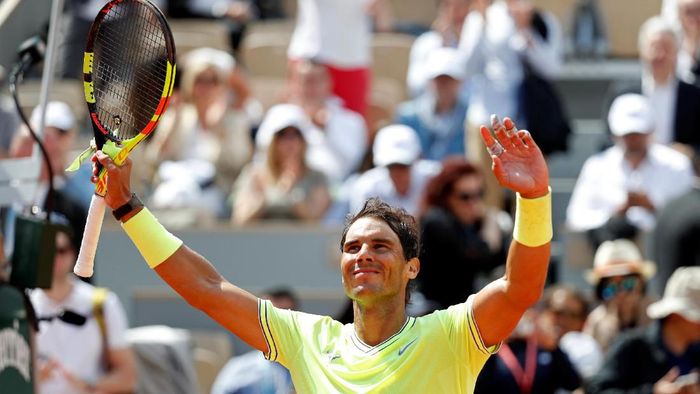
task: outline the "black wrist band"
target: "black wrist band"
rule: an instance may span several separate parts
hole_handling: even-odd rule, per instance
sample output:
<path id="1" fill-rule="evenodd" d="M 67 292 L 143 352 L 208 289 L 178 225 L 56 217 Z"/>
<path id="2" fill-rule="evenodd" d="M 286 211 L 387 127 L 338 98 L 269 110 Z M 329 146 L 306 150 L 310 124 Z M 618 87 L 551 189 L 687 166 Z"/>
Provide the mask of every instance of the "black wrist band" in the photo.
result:
<path id="1" fill-rule="evenodd" d="M 144 205 L 135 193 L 132 193 L 131 199 L 123 205 L 112 211 L 112 213 L 116 220 L 119 221 L 126 215 L 136 209 L 144 206 Z"/>

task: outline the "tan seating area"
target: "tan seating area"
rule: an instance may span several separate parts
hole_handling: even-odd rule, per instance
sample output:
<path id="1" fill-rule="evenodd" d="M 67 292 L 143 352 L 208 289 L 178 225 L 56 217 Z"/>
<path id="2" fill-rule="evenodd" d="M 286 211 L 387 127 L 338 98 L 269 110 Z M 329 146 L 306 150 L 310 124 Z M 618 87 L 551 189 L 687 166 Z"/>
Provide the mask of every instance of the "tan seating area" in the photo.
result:
<path id="1" fill-rule="evenodd" d="M 200 20 L 194 19 L 172 19 L 168 21 L 171 28 L 175 42 L 178 57 L 193 49 L 205 46 L 226 51 L 231 51 L 229 35 L 226 25 L 220 21 L 204 19 Z"/>
<path id="2" fill-rule="evenodd" d="M 602 16 L 608 40 L 609 50 L 609 56 L 614 57 L 638 57 L 638 32 L 640 27 L 648 18 L 659 13 L 661 9 L 662 0 L 624 1 L 601 0 L 597 2 L 601 16 Z"/>

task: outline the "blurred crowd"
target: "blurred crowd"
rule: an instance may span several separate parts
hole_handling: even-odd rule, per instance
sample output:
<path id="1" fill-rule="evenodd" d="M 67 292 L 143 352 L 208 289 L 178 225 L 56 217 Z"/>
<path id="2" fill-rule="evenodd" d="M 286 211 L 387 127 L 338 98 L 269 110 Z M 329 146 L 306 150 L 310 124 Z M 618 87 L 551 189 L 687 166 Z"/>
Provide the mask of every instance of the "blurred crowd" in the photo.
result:
<path id="1" fill-rule="evenodd" d="M 178 51 L 176 89 L 167 111 L 151 138 L 132 153 L 134 188 L 167 225 L 189 227 L 223 222 L 238 226 L 281 220 L 335 226 L 375 196 L 418 217 L 422 232 L 421 271 L 410 313 L 423 314 L 460 302 L 503 271 L 512 231 L 512 198 L 490 175 L 490 158 L 479 139 L 478 125 L 490 125 L 490 114 L 511 117 L 519 128 L 530 128 L 547 157 L 567 149 L 569 121 L 553 81 L 562 70 L 566 43 L 574 41 L 575 50 L 587 51 L 583 24 L 588 23 L 593 38 L 598 24 L 587 20 L 596 1 L 579 1 L 575 37 L 567 37 L 556 15 L 531 0 L 435 0 L 435 21 L 425 26 L 396 19 L 395 3 L 388 0 L 298 0 L 293 20 L 284 0 L 162 0 L 157 2 L 171 19 L 207 19 L 226 27 L 230 50 L 207 46 Z M 617 86 L 607 95 L 604 119 L 608 144 L 583 163 L 566 210 L 566 230 L 582 234 L 593 257 L 583 287 L 560 283 L 554 274 L 541 304 L 525 316 L 507 344 L 486 364 L 476 392 L 529 393 L 632 391 L 637 392 L 700 392 L 700 104 L 700 0 L 664 0 L 658 16 L 651 16 L 638 30 L 638 53 L 642 72 L 627 86 Z M 59 201 L 55 209 L 66 217 L 76 236 L 60 238 L 74 256 L 91 194 L 89 165 L 70 175 L 63 172 L 90 126 L 68 104 L 55 100 L 46 108 L 44 142 L 51 157 Z M 272 94 L 259 92 L 251 77 L 255 60 L 243 57 L 249 30 L 273 21 L 293 21 L 284 64 Z M 260 355 L 247 355 L 223 369 L 212 393 L 287 392 L 290 383 L 283 371 L 265 369 Z M 404 101 L 385 107 L 377 105 L 376 92 L 386 79 L 374 75 L 372 41 L 391 34 L 411 41 L 410 50 L 405 52 L 406 78 L 400 82 Z M 104 0 L 68 1 L 65 17 L 67 43 L 58 70 L 60 79 L 80 78 L 84 34 Z M 0 105 L 0 158 L 30 155 L 33 141 L 5 104 Z M 97 365 L 75 381 L 101 384 L 108 393 L 110 379 L 133 379 L 133 356 L 124 350 L 123 338 L 109 339 L 113 376 L 97 380 Z M 62 262 L 57 288 L 35 294 L 31 299 L 53 314 L 71 291 L 86 292 L 85 285 L 72 280 Z M 41 336 L 38 341 L 41 354 L 51 356 L 43 367 L 67 372 L 73 366 Z M 107 315 L 120 333 L 125 323 L 119 300 L 109 295 Z M 42 172 L 35 204 L 46 198 L 46 170 Z M 665 287 L 663 295 L 648 290 L 651 279 Z M 53 382 L 49 371 L 44 378 L 47 386 L 71 384 Z M 39 113 L 33 114 L 32 125 L 38 127 Z M 254 392 L 256 381 L 268 384 Z M 42 325 L 60 325 L 59 318 Z"/>

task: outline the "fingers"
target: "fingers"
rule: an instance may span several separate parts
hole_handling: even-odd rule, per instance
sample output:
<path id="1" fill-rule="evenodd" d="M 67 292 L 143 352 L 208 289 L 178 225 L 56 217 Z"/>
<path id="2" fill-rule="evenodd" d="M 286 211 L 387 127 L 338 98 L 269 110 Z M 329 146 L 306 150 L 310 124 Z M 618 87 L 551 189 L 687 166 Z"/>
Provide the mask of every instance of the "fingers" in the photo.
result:
<path id="1" fill-rule="evenodd" d="M 505 151 L 503 147 L 499 142 L 495 140 L 488 128 L 482 125 L 480 128 L 481 137 L 485 144 L 489 153 L 492 157 L 501 155 Z"/>
<path id="2" fill-rule="evenodd" d="M 507 149 L 511 147 L 510 139 L 506 132 L 506 129 L 501 122 L 497 115 L 493 114 L 491 116 L 491 125 L 494 132 L 498 140 L 503 147 Z"/>

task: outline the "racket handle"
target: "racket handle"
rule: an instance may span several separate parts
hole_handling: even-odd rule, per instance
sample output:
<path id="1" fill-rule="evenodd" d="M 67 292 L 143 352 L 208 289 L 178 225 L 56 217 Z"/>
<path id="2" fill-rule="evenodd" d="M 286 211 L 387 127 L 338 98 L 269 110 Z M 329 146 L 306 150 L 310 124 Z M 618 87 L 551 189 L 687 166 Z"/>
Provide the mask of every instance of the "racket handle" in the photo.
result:
<path id="1" fill-rule="evenodd" d="M 103 221 L 106 205 L 104 198 L 93 193 L 79 253 L 73 272 L 78 276 L 87 278 L 93 276 L 94 259 Z"/>

